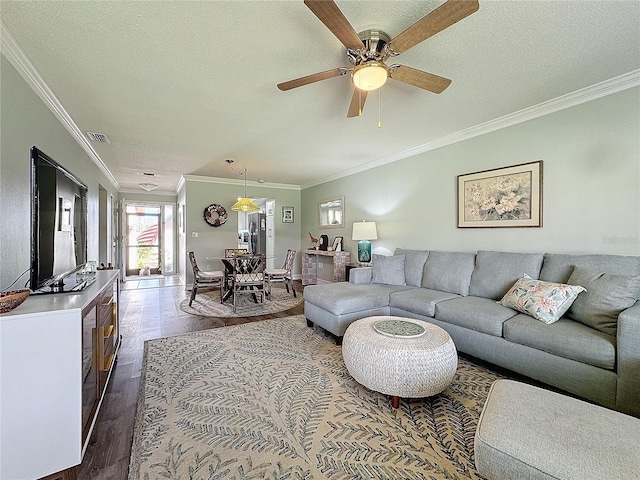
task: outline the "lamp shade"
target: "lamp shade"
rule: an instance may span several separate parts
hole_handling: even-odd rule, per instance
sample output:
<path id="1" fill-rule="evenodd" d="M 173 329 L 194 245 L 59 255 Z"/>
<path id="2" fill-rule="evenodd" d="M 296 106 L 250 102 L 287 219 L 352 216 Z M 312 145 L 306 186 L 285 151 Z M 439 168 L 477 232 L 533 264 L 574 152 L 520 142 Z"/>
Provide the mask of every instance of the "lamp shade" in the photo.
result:
<path id="1" fill-rule="evenodd" d="M 377 235 L 376 222 L 369 222 L 364 221 L 360 222 L 353 222 L 352 240 L 375 240 L 378 238 Z"/>
<path id="2" fill-rule="evenodd" d="M 231 210 L 235 211 L 252 212 L 256 212 L 260 210 L 260 207 L 254 202 L 250 199 L 245 197 L 246 198 L 240 198 L 236 203 L 232 205 Z"/>

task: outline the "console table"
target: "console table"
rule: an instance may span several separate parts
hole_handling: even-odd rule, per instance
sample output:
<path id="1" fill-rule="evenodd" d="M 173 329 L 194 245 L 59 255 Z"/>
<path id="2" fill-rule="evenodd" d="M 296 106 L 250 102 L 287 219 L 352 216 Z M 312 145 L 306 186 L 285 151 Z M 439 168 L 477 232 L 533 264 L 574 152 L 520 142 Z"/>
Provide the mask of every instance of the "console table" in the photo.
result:
<path id="1" fill-rule="evenodd" d="M 1 396 L 0 479 L 39 478 L 58 473 L 65 479 L 76 478 L 76 466 L 80 464 L 90 437 L 115 361 L 120 342 L 118 303 L 119 295 L 118 270 L 106 270 L 96 272 L 96 281 L 81 292 L 33 295 L 13 311 L 0 315 L 0 384 Z"/>
<path id="2" fill-rule="evenodd" d="M 307 285 L 316 284 L 318 281 L 317 276 L 317 272 L 319 257 L 327 257 L 333 260 L 333 282 L 340 282 L 346 280 L 346 266 L 350 259 L 350 252 L 340 251 L 341 252 L 331 251 L 327 251 L 311 249 L 303 250 L 302 269 L 302 284 Z"/>

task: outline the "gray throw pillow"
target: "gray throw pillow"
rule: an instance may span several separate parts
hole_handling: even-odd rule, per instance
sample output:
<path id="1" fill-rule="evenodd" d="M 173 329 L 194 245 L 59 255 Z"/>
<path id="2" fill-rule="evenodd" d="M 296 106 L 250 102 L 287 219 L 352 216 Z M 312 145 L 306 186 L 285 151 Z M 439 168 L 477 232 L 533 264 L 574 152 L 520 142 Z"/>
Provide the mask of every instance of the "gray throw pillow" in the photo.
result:
<path id="1" fill-rule="evenodd" d="M 405 255 L 386 256 L 375 254 L 373 256 L 373 272 L 372 283 L 394 285 L 405 285 L 405 275 L 404 271 Z"/>
<path id="2" fill-rule="evenodd" d="M 635 304 L 640 298 L 640 276 L 628 276 L 611 274 L 575 267 L 567 283 L 584 287 L 587 291 L 580 293 L 569 310 L 567 316 L 581 323 L 613 336 L 617 335 L 617 320 L 620 313 Z"/>

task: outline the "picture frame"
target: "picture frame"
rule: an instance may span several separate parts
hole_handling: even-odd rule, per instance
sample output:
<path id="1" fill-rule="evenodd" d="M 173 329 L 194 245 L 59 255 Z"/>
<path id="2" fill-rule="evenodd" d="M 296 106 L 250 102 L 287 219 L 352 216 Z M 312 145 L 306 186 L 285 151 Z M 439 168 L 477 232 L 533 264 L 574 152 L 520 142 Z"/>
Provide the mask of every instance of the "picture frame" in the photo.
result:
<path id="1" fill-rule="evenodd" d="M 457 180 L 457 204 L 458 228 L 537 227 L 542 227 L 542 205 L 543 161 L 537 161 L 466 174 L 458 175 Z"/>
<path id="2" fill-rule="evenodd" d="M 342 248 L 343 237 L 341 236 L 338 236 L 334 237 L 332 245 L 332 250 L 335 251 L 340 251 L 344 250 Z"/>
<path id="3" fill-rule="evenodd" d="M 282 223 L 294 223 L 294 207 L 292 206 L 283 206 L 282 209 Z"/>

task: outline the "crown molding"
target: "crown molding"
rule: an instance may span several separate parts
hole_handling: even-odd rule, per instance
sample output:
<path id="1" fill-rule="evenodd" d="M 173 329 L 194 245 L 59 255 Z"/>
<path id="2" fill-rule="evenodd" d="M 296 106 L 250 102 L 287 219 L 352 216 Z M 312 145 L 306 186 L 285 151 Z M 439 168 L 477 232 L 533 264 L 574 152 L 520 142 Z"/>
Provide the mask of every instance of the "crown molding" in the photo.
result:
<path id="1" fill-rule="evenodd" d="M 82 132 L 54 94 L 19 45 L 5 24 L 0 19 L 0 45 L 5 56 L 28 84 L 67 130 L 89 157 L 107 177 L 111 182 L 116 190 L 119 190 L 119 184 Z"/>
<path id="2" fill-rule="evenodd" d="M 388 156 L 377 159 L 346 170 L 313 183 L 303 185 L 302 189 L 308 188 L 394 162 L 495 131 L 569 108 L 634 87 L 640 86 L 640 69 L 638 69 L 602 82 L 512 113 L 445 136 L 428 143 Z"/>
<path id="3" fill-rule="evenodd" d="M 184 183 L 190 182 L 197 182 L 236 185 L 244 185 L 246 181 L 239 179 L 233 179 L 218 177 L 213 177 L 194 175 L 183 175 L 178 185 L 177 190 L 181 188 L 184 178 Z M 247 180 L 247 185 L 252 187 L 265 188 L 277 188 L 279 189 L 301 191 L 301 187 L 298 185 L 274 183 L 262 182 Z"/>

